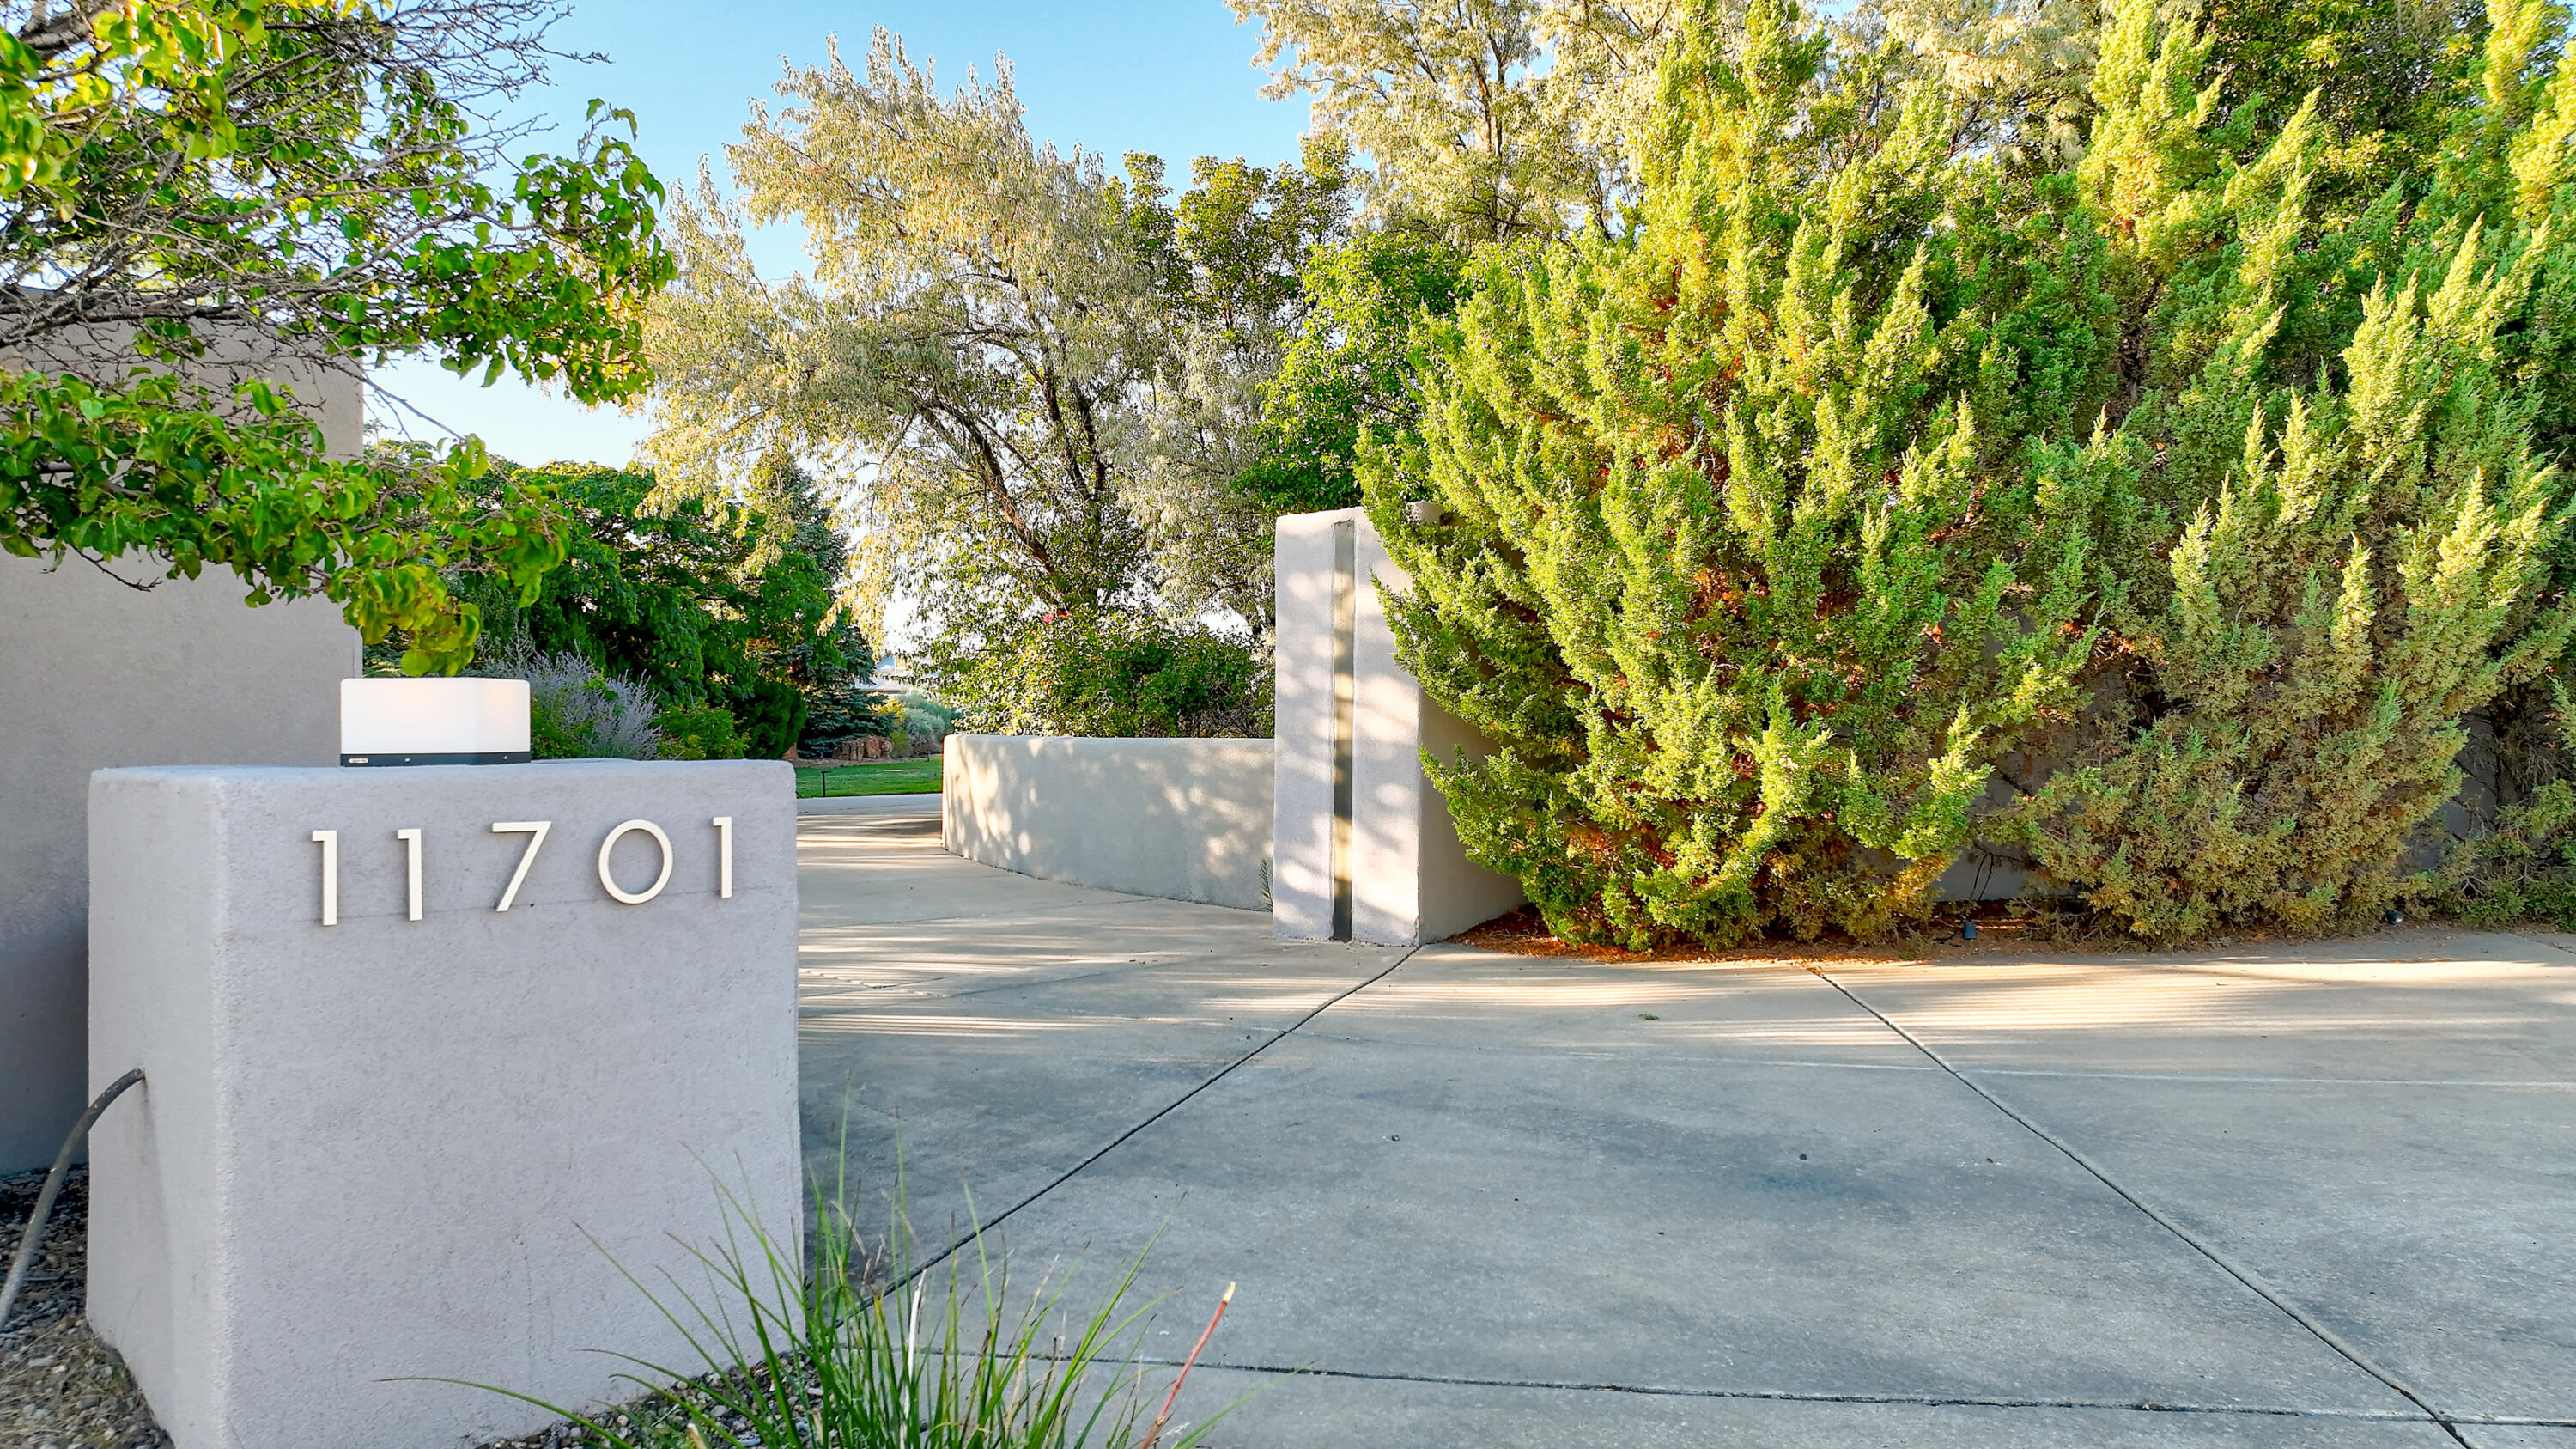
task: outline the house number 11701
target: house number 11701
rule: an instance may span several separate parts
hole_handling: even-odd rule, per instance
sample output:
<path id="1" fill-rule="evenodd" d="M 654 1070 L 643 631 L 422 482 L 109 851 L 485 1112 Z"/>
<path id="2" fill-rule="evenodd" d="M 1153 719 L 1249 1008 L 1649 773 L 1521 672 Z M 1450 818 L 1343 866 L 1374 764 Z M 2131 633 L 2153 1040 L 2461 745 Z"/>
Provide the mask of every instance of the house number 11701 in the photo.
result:
<path id="1" fill-rule="evenodd" d="M 654 900 L 668 883 L 674 866 L 670 837 L 654 822 L 635 818 L 613 827 L 599 846 L 596 859 L 597 877 L 608 895 L 622 904 L 641 905 Z M 659 846 L 659 870 L 649 884 L 633 892 L 620 885 L 611 868 L 611 854 L 622 837 L 641 833 Z M 493 834 L 526 834 L 527 843 L 494 909 L 502 913 L 510 910 L 551 828 L 552 821 L 494 822 L 490 828 Z M 339 833 L 334 830 L 315 830 L 310 839 L 321 846 L 320 877 L 320 925 L 338 924 Z M 422 829 L 408 828 L 393 832 L 405 848 L 407 920 L 423 920 Z M 730 898 L 733 893 L 733 818 L 721 815 L 710 820 L 719 841 L 719 898 Z"/>

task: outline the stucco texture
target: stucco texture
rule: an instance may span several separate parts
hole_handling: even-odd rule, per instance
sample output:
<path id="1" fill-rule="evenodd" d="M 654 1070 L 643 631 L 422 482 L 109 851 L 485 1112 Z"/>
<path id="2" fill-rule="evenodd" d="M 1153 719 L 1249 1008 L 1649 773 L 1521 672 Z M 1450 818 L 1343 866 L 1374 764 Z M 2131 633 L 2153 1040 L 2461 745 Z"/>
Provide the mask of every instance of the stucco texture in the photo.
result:
<path id="1" fill-rule="evenodd" d="M 84 1104 L 85 918 L 84 802 L 90 773 L 102 768 L 158 764 L 324 765 L 336 760 L 336 687 L 360 667 L 360 641 L 334 603 L 318 598 L 247 607 L 245 585 L 228 572 L 210 571 L 196 579 L 161 579 L 168 565 L 146 557 L 115 560 L 113 576 L 78 558 L 50 563 L 0 554 L 0 1174 L 47 1165 Z M 354 457 L 360 445 L 363 408 L 359 376 L 296 366 L 255 368 L 232 346 L 206 364 L 218 382 L 254 371 L 280 373 L 318 418 L 332 456 Z M 0 356 L 0 365 L 117 374 L 128 364 L 121 331 L 59 337 L 50 353 Z"/>
<path id="2" fill-rule="evenodd" d="M 147 1076 L 93 1132 L 88 1309 L 93 1324 L 123 1355 L 177 1449 L 448 1449 L 538 1427 L 549 1415 L 494 1393 L 404 1376 L 450 1376 L 575 1406 L 624 1394 L 612 1352 L 687 1368 L 689 1348 L 625 1274 L 670 1293 L 667 1272 L 706 1299 L 707 1275 L 690 1253 L 728 1236 L 721 1188 L 794 1250 L 800 1219 L 795 1038 L 795 851 L 792 772 L 780 762 L 573 761 L 487 767 L 118 770 L 97 775 L 91 793 L 92 1086 L 139 1065 Z M 671 841 L 668 884 L 645 904 L 620 904 L 601 883 L 600 850 L 616 826 L 651 820 Z M 643 894 L 663 860 L 648 832 L 620 836 L 608 867 L 625 892 Z M 338 923 L 321 924 L 321 829 L 338 831 Z M 531 837 L 493 824 L 551 822 L 507 913 L 496 911 Z M 410 919 L 404 830 L 420 830 L 421 919 Z M 733 896 L 721 896 L 721 815 L 733 820 Z"/>
<path id="3" fill-rule="evenodd" d="M 1351 932 L 1355 940 L 1401 946 L 1442 939 L 1509 911 L 1525 900 L 1517 882 L 1468 859 L 1444 799 L 1423 771 L 1422 756 L 1491 753 L 1479 733 L 1432 700 L 1398 661 L 1383 591 L 1404 592 L 1410 579 L 1387 555 L 1363 509 L 1284 516 L 1276 523 L 1277 624 L 1275 930 L 1282 939 L 1321 939 L 1331 936 L 1336 873 L 1333 859 L 1335 526 L 1353 527 L 1352 812 L 1350 844 Z"/>
<path id="4" fill-rule="evenodd" d="M 1034 737 L 958 734 L 946 739 L 942 788 L 945 848 L 970 860 L 1037 877 L 1131 894 L 1256 910 L 1267 909 L 1266 872 L 1271 841 L 1273 764 L 1270 740 Z"/>
<path id="5" fill-rule="evenodd" d="M 85 797 L 90 773 L 103 768 L 160 764 L 327 765 L 336 759 L 335 690 L 359 665 L 359 639 L 332 603 L 319 598 L 247 608 L 242 584 L 228 575 L 171 581 L 138 593 L 77 559 L 50 570 L 38 561 L 0 555 L 0 826 L 0 1173 L 48 1164 L 84 1103 L 85 935 L 87 912 Z"/>

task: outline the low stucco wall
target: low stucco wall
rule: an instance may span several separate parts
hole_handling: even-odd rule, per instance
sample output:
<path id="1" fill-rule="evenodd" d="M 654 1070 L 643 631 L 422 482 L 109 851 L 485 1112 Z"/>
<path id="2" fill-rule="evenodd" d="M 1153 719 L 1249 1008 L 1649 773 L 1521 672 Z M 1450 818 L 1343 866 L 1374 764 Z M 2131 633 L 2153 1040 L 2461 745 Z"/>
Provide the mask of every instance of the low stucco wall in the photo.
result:
<path id="1" fill-rule="evenodd" d="M 947 849 L 968 859 L 1032 876 L 1114 891 L 1254 910 L 1268 910 L 1265 873 L 1271 848 L 1274 762 L 1268 739 L 1148 739 L 960 735 L 949 735 L 944 747 L 943 838 Z"/>

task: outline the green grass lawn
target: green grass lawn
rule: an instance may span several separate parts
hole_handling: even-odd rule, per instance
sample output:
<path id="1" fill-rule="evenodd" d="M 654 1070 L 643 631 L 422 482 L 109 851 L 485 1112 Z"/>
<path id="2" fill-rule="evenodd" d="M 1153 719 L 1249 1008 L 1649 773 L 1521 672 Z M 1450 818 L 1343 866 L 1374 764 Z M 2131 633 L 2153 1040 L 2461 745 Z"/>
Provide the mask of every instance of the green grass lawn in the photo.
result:
<path id="1" fill-rule="evenodd" d="M 938 792 L 942 787 L 942 756 L 921 757 L 812 768 L 800 766 L 797 771 L 797 791 L 799 798 Z"/>

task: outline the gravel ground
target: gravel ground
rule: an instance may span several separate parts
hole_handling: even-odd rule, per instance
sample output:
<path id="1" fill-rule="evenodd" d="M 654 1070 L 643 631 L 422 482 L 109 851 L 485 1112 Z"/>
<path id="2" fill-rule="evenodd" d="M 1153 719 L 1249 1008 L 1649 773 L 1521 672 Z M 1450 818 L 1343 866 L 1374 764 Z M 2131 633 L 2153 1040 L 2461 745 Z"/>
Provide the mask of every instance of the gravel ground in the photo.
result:
<path id="1" fill-rule="evenodd" d="M 478 1449 L 586 1449 L 597 1442 L 569 1422 L 554 1426 L 539 1434 L 527 1437 L 500 1441 L 478 1447 Z"/>
<path id="2" fill-rule="evenodd" d="M 117 1353 L 96 1337 L 83 1314 L 88 1174 L 75 1167 L 57 1201 L 41 1254 L 0 1338 L 0 1449 L 171 1449 L 171 1441 L 156 1422 Z M 0 1179 L 0 1275 L 13 1258 L 45 1176 L 40 1172 Z M 561 1424 L 532 1436 L 496 1442 L 480 1449 L 579 1449 L 591 1441 L 571 1424 Z"/>
<path id="3" fill-rule="evenodd" d="M 58 1199 L 42 1253 L 0 1339 L 0 1445 L 14 1449 L 167 1449 L 170 1443 L 133 1384 L 118 1354 L 95 1337 L 82 1313 L 88 1191 L 87 1171 L 75 1168 Z M 14 1255 L 45 1174 L 39 1172 L 0 1180 L 0 1274 Z"/>

